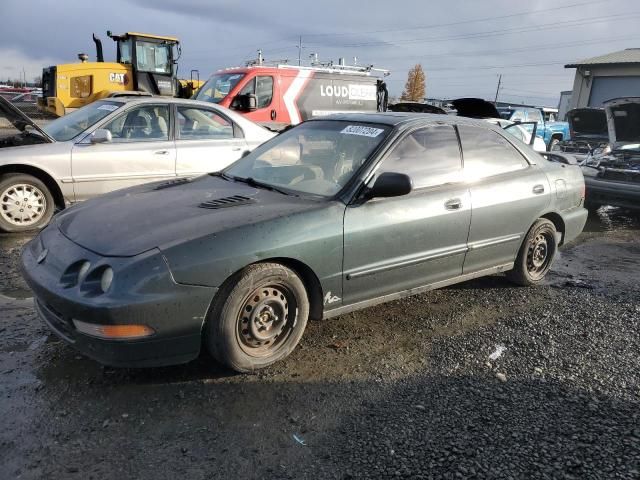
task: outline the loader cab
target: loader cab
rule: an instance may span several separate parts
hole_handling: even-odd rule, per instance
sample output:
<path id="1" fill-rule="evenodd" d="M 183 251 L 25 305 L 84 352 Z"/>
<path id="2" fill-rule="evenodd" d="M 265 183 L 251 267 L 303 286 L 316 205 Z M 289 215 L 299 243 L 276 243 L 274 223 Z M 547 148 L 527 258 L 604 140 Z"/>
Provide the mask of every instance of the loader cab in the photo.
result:
<path id="1" fill-rule="evenodd" d="M 107 35 L 115 41 L 117 46 L 117 63 L 131 66 L 133 90 L 145 92 L 156 95 L 171 96 L 177 96 L 180 87 L 176 79 L 176 64 L 180 54 L 180 47 L 179 40 L 174 37 L 159 36 L 130 32 L 118 36 L 107 31 Z"/>

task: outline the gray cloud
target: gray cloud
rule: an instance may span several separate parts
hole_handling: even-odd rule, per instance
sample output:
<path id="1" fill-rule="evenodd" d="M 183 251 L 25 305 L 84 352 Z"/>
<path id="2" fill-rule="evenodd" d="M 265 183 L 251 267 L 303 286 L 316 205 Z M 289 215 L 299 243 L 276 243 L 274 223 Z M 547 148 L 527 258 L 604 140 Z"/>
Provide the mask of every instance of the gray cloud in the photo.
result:
<path id="1" fill-rule="evenodd" d="M 288 58 L 297 63 L 298 36 L 303 40 L 303 62 L 313 51 L 324 59 L 359 57 L 359 62 L 389 68 L 394 73 L 387 79 L 392 93 L 400 94 L 408 69 L 421 62 L 427 74 L 427 95 L 440 97 L 473 96 L 494 97 L 498 73 L 503 73 L 502 98 L 553 104 L 561 91 L 572 87 L 573 71 L 564 69 L 563 65 L 573 60 L 640 45 L 640 35 L 635 28 L 640 10 L 635 0 L 613 0 L 597 2 L 586 0 L 535 0 L 525 3 L 506 0 L 424 2 L 419 0 L 350 2 L 342 0 L 307 2 L 288 0 L 261 1 L 157 0 L 148 1 L 112 0 L 107 4 L 73 0 L 31 0 L 27 7 L 17 2 L 3 4 L 3 27 L 0 31 L 0 70 L 10 73 L 19 62 L 30 65 L 30 71 L 40 62 L 73 62 L 81 50 L 93 55 L 92 31 L 103 35 L 108 28 L 118 33 L 129 30 L 176 35 L 182 39 L 183 51 L 180 67 L 184 73 L 196 67 L 205 76 L 220 68 L 242 64 L 262 48 L 267 59 Z M 114 47 L 105 41 L 105 55 L 115 57 Z M 13 51 L 10 57 L 2 53 Z"/>

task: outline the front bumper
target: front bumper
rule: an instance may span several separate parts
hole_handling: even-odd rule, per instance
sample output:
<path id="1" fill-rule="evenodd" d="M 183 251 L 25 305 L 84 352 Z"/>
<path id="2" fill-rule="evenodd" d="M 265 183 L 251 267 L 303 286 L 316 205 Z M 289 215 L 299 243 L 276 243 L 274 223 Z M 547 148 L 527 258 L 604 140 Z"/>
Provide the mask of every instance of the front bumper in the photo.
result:
<path id="1" fill-rule="evenodd" d="M 636 184 L 612 181 L 613 180 L 602 180 L 596 177 L 585 176 L 586 196 L 586 201 L 595 204 L 607 205 L 633 209 L 640 209 L 640 184 Z"/>
<path id="2" fill-rule="evenodd" d="M 157 250 L 152 250 L 133 257 L 103 257 L 81 247 L 64 237 L 55 225 L 48 227 L 25 248 L 22 255 L 22 273 L 34 293 L 37 313 L 54 333 L 85 355 L 107 365 L 119 367 L 149 367 L 185 363 L 197 357 L 200 352 L 202 327 L 211 301 L 218 289 L 210 287 L 188 286 L 175 283 L 161 253 Z M 108 263 L 115 273 L 113 284 L 106 294 L 92 295 L 82 290 L 81 285 L 65 286 L 60 280 L 68 266 L 80 260 L 88 261 L 95 268 Z M 83 334 L 74 327 L 73 319 L 101 325 L 145 324 L 155 331 L 152 336 L 134 340 L 108 340 Z M 44 260 L 38 261 L 46 247 L 48 253 Z"/>

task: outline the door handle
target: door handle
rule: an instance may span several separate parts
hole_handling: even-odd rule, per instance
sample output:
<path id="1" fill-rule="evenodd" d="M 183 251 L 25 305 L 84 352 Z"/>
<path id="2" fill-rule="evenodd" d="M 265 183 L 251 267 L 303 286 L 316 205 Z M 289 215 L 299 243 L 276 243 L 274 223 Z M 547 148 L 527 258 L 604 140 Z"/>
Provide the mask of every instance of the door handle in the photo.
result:
<path id="1" fill-rule="evenodd" d="M 445 208 L 448 210 L 457 210 L 461 208 L 462 207 L 462 203 L 460 199 L 459 198 L 455 198 L 449 200 L 445 202 Z"/>
<path id="2" fill-rule="evenodd" d="M 533 193 L 538 195 L 544 193 L 545 191 L 545 189 L 543 185 L 539 184 L 540 185 L 535 185 L 532 190 Z"/>
<path id="3" fill-rule="evenodd" d="M 154 154 L 159 155 L 168 155 L 169 153 L 169 151 L 167 150 L 158 150 L 160 151 L 155 151 Z"/>
<path id="4" fill-rule="evenodd" d="M 239 151 L 243 148 L 239 146 L 235 146 L 237 147 L 232 147 L 232 151 Z"/>
<path id="5" fill-rule="evenodd" d="M 272 121 L 276 119 L 277 115 L 277 113 L 275 109 L 272 109 L 270 115 Z"/>

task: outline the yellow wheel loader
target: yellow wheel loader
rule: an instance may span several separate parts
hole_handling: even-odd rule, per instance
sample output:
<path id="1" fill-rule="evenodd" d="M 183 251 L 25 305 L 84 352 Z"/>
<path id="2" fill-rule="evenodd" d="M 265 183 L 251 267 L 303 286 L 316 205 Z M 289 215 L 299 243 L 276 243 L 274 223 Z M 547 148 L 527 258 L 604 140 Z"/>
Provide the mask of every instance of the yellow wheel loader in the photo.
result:
<path id="1" fill-rule="evenodd" d="M 38 99 L 38 105 L 41 110 L 61 116 L 96 100 L 107 97 L 137 95 L 157 95 L 190 98 L 202 83 L 197 76 L 197 71 L 191 70 L 191 80 L 178 80 L 177 75 L 177 61 L 181 52 L 179 40 L 174 37 L 162 36 L 131 32 L 120 35 L 113 35 L 110 31 L 106 34 L 116 42 L 116 62 L 105 62 L 101 40 L 93 34 L 93 39 L 96 46 L 96 62 L 88 62 L 88 54 L 82 53 L 78 55 L 80 63 L 63 64 L 44 68 L 42 78 L 42 97 Z"/>

